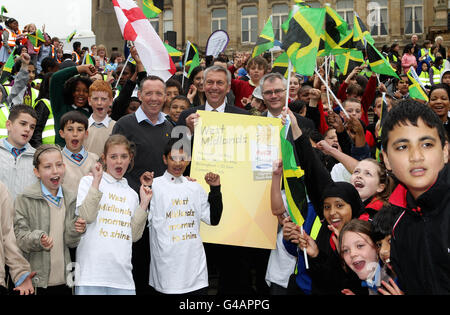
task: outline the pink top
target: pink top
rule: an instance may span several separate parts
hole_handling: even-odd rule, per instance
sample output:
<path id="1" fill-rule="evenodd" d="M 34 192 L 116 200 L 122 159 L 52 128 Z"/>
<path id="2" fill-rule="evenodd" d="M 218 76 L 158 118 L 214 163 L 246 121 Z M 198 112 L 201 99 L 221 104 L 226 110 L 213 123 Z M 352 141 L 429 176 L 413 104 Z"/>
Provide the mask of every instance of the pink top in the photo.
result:
<path id="1" fill-rule="evenodd" d="M 414 55 L 412 54 L 404 54 L 402 57 L 401 62 L 403 70 L 404 73 L 406 74 L 409 70 L 412 65 L 415 68 L 417 68 L 417 61 Z"/>

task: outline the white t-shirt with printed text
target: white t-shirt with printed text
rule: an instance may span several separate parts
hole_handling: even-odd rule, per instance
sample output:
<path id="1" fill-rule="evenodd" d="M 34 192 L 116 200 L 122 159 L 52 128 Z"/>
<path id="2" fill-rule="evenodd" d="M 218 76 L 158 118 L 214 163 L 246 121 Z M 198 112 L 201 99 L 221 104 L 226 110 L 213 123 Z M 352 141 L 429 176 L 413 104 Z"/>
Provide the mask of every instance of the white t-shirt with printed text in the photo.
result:
<path id="1" fill-rule="evenodd" d="M 103 195 L 99 204 L 98 214 L 95 222 L 89 224 L 78 245 L 76 257 L 78 271 L 75 275 L 75 286 L 99 286 L 130 290 L 135 290 L 132 274 L 132 237 L 131 220 L 139 204 L 138 194 L 130 188 L 126 179 L 118 181 L 108 174 L 104 172 L 99 188 Z M 86 176 L 81 179 L 77 197 L 76 212 L 78 216 L 78 209 L 85 199 L 92 184 L 93 176 Z"/>
<path id="2" fill-rule="evenodd" d="M 205 252 L 199 232 L 200 228 L 200 220 L 210 225 L 210 206 L 208 200 L 208 195 L 198 183 L 189 181 L 184 177 L 174 177 L 166 171 L 164 175 L 155 179 L 152 186 L 153 196 L 150 205 L 149 217 L 150 249 L 151 258 L 150 265 L 150 275 L 149 284 L 160 292 L 168 294 L 182 294 L 198 290 L 208 286 L 208 275 Z"/>

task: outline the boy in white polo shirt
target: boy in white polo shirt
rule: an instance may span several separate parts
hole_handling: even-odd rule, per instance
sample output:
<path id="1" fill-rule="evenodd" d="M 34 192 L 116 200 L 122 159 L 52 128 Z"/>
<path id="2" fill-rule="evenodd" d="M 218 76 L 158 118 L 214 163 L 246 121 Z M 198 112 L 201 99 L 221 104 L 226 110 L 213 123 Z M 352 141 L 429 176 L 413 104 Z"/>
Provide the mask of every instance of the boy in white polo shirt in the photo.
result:
<path id="1" fill-rule="evenodd" d="M 149 284 L 159 292 L 166 294 L 207 294 L 208 280 L 208 275 L 205 251 L 199 232 L 201 221 L 213 226 L 218 225 L 222 214 L 223 207 L 220 189 L 220 175 L 211 173 L 206 174 L 205 181 L 211 186 L 209 195 L 197 182 L 190 181 L 182 175 L 190 162 L 186 152 L 176 147 L 177 139 L 171 139 L 165 149 L 163 159 L 168 168 L 163 176 L 153 179 L 153 197 L 151 201 L 149 214 L 150 250 L 151 257 L 150 266 L 150 277 Z"/>

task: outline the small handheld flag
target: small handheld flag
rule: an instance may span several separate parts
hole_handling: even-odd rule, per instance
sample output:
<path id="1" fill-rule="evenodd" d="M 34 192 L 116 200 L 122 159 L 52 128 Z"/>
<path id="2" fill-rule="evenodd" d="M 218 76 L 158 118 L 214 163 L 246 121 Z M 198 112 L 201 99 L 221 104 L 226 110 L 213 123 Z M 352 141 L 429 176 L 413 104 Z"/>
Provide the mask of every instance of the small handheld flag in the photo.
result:
<path id="1" fill-rule="evenodd" d="M 275 36 L 274 34 L 272 21 L 272 17 L 269 17 L 269 18 L 262 31 L 257 40 L 256 45 L 253 51 L 252 57 L 255 57 L 260 55 L 266 51 L 274 47 Z"/>
<path id="2" fill-rule="evenodd" d="M 142 10 L 145 16 L 150 19 L 156 18 L 160 15 L 164 8 L 164 1 L 162 0 L 143 0 L 142 3 L 143 5 Z"/>
<path id="3" fill-rule="evenodd" d="M 69 43 L 72 41 L 77 32 L 75 29 L 71 34 L 67 37 L 66 42 Z"/>

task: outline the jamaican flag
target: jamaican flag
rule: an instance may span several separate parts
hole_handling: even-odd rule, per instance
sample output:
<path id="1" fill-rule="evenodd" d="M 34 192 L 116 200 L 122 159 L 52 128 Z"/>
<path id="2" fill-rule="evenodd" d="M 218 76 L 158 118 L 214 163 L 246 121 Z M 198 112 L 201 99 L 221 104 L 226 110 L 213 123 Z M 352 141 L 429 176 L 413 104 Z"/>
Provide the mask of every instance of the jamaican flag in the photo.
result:
<path id="1" fill-rule="evenodd" d="M 179 51 L 168 44 L 164 43 L 164 45 L 166 49 L 171 57 L 180 57 L 184 54 L 180 51 Z"/>
<path id="2" fill-rule="evenodd" d="M 297 11 L 290 21 L 288 30 L 282 47 L 287 53 L 298 74 L 310 76 L 313 75 L 316 67 L 316 60 L 320 42 L 320 38 L 323 32 L 323 25 L 326 11 L 322 8 L 306 8 L 302 7 Z"/>
<path id="3" fill-rule="evenodd" d="M 289 130 L 286 137 L 286 129 L 289 126 L 284 126 L 280 133 L 281 147 L 283 166 L 283 184 L 285 191 L 288 206 L 288 210 L 293 222 L 300 226 L 304 224 L 304 219 L 307 215 L 308 207 L 306 195 L 306 190 L 304 180 L 304 171 L 297 165 L 293 143 L 292 132 Z"/>
<path id="4" fill-rule="evenodd" d="M 39 46 L 39 42 L 45 42 L 45 39 L 43 33 L 39 30 L 36 31 L 36 32 L 27 35 L 28 39 L 33 45 L 34 47 L 38 47 Z"/>
<path id="5" fill-rule="evenodd" d="M 164 0 L 143 0 L 143 12 L 146 17 L 150 19 L 157 18 L 164 8 Z"/>
<path id="6" fill-rule="evenodd" d="M 15 63 L 14 57 L 15 49 L 16 49 L 15 46 L 3 67 L 0 79 L 0 84 L 4 84 L 8 79 L 12 71 L 12 69 Z"/>
<path id="7" fill-rule="evenodd" d="M 336 63 L 343 75 L 347 75 L 349 73 L 355 68 L 362 65 L 364 62 L 364 57 L 362 52 L 358 50 L 349 50 L 343 54 L 337 55 L 335 57 Z"/>
<path id="8" fill-rule="evenodd" d="M 422 85 L 420 80 L 414 68 L 415 67 L 410 67 L 410 69 L 407 73 L 407 75 L 411 83 L 409 86 L 409 96 L 414 99 L 419 99 L 428 102 L 429 99 L 425 91 L 425 87 Z"/>
<path id="9" fill-rule="evenodd" d="M 71 42 L 76 34 L 77 31 L 75 30 L 67 37 L 66 42 L 69 43 Z"/>
<path id="10" fill-rule="evenodd" d="M 93 57 L 91 55 L 86 52 L 85 55 L 84 59 L 84 63 L 82 64 L 93 65 L 95 66 L 95 61 Z"/>
<path id="11" fill-rule="evenodd" d="M 266 51 L 274 47 L 274 43 L 275 37 L 273 29 L 272 18 L 270 16 L 262 31 L 257 40 L 256 45 L 253 51 L 252 57 L 255 57 L 260 55 Z"/>
<path id="12" fill-rule="evenodd" d="M 195 68 L 200 65 L 200 58 L 198 50 L 189 40 L 187 44 L 185 55 L 184 64 L 185 66 L 189 66 L 189 71 L 186 76 L 189 78 L 194 68 Z"/>
<path id="13" fill-rule="evenodd" d="M 386 75 L 395 77 L 399 79 L 399 78 L 395 71 L 390 64 L 380 52 L 376 49 L 374 45 L 369 42 L 367 42 L 367 56 L 369 63 L 370 68 L 373 72 Z"/>
<path id="14" fill-rule="evenodd" d="M 5 6 L 3 4 L 1 7 L 1 11 L 0 16 L 3 16 L 5 14 L 3 13 L 8 13 L 8 12 Z"/>
<path id="15" fill-rule="evenodd" d="M 367 28 L 356 12 L 355 11 L 354 16 L 353 40 L 353 41 L 356 48 L 360 50 L 366 49 L 367 43 L 374 44 L 374 40 L 371 35 Z"/>
<path id="16" fill-rule="evenodd" d="M 284 30 L 285 34 L 288 30 L 290 21 L 295 14 L 296 13 L 297 13 L 299 8 L 306 7 L 304 8 L 309 8 L 310 6 L 306 4 L 303 0 L 295 0 L 295 4 L 293 8 L 290 12 L 287 20 L 283 23 L 281 27 Z"/>
<path id="17" fill-rule="evenodd" d="M 282 74 L 285 78 L 288 78 L 289 64 L 289 58 L 286 52 L 284 52 L 274 61 L 271 73 L 278 73 Z M 292 68 L 292 71 L 295 72 L 295 68 Z"/>
<path id="18" fill-rule="evenodd" d="M 326 5 L 325 26 L 325 30 L 324 34 L 325 38 L 326 50 L 327 54 L 333 54 L 335 55 L 347 52 L 350 49 L 354 49 L 353 40 L 353 31 L 349 27 L 345 20 L 334 10 L 330 7 Z"/>

